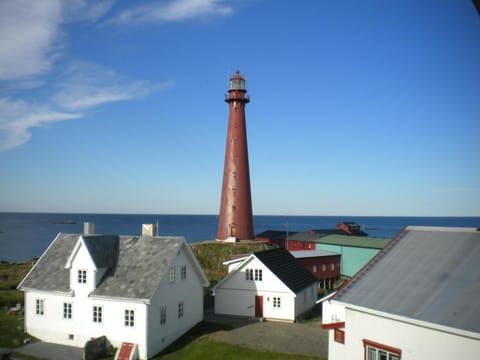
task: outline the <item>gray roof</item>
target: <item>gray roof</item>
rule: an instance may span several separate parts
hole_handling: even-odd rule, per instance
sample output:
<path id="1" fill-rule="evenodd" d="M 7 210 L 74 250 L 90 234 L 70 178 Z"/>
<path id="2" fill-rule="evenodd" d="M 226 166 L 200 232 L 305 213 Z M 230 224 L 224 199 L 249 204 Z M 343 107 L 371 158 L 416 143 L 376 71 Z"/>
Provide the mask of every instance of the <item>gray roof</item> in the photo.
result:
<path id="1" fill-rule="evenodd" d="M 106 274 L 92 295 L 100 296 L 139 299 L 150 299 L 153 295 L 163 277 L 166 273 L 171 261 L 186 242 L 183 237 L 122 236 L 113 236 L 95 235 L 84 238 L 91 255 L 95 262 L 103 264 L 110 261 L 113 265 Z M 59 234 L 22 282 L 18 288 L 23 289 L 33 289 L 47 291 L 70 292 L 69 278 L 69 270 L 65 266 L 80 236 L 79 234 Z M 113 261 L 106 258 L 111 255 L 115 245 L 113 239 L 118 240 L 118 255 Z M 103 245 L 91 245 L 95 241 L 104 241 Z M 204 282 L 209 282 L 204 278 Z M 202 272 L 201 277 L 205 276 Z"/>
<path id="2" fill-rule="evenodd" d="M 90 236 L 83 236 L 84 242 L 96 267 L 99 268 L 108 268 L 113 266 L 117 257 L 118 253 L 119 240 L 118 236 L 114 235 L 110 235 L 94 236 L 88 235 Z"/>
<path id="3" fill-rule="evenodd" d="M 335 252 L 323 250 L 303 250 L 301 251 L 291 251 L 290 253 L 296 258 L 307 258 L 316 257 L 335 256 L 340 256 L 340 254 Z"/>
<path id="4" fill-rule="evenodd" d="M 365 267 L 350 280 L 336 295 L 335 299 L 342 302 L 375 310 L 463 330 L 480 333 L 480 307 L 477 302 L 480 297 L 480 231 L 474 228 L 412 227 L 408 227 L 398 235 Z"/>
<path id="5" fill-rule="evenodd" d="M 69 271 L 64 268 L 78 240 L 80 235 L 76 234 L 59 234 L 50 245 L 42 256 L 35 264 L 30 271 L 22 281 L 19 286 L 20 289 L 36 289 L 45 291 L 70 292 L 69 279 Z"/>

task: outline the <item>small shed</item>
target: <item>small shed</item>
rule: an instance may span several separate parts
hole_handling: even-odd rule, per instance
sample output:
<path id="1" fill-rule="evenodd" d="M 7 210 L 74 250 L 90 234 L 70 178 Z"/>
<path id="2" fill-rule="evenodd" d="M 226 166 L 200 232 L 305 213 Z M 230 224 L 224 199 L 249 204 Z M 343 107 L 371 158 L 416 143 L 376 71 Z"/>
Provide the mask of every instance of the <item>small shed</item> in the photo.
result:
<path id="1" fill-rule="evenodd" d="M 313 307 L 317 297 L 316 285 L 317 281 L 315 277 L 286 250 L 282 248 L 277 248 L 251 254 L 235 267 L 229 274 L 213 287 L 212 292 L 215 297 L 214 309 L 216 314 L 221 314 L 252 317 L 258 317 L 267 319 L 293 322 L 301 315 Z"/>

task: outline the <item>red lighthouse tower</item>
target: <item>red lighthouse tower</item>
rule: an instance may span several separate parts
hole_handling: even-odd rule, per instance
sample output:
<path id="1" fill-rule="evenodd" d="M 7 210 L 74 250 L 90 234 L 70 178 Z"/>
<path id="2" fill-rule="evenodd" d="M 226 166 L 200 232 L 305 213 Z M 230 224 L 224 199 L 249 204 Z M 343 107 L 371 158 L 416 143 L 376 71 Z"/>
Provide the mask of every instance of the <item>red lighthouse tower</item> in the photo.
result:
<path id="1" fill-rule="evenodd" d="M 229 114 L 222 189 L 220 210 L 218 223 L 217 240 L 227 241 L 248 240 L 253 240 L 253 227 L 250 182 L 245 114 L 245 104 L 249 103 L 249 98 L 246 92 L 245 80 L 238 71 L 230 78 L 229 83 L 228 94 L 224 97 L 229 106 Z"/>

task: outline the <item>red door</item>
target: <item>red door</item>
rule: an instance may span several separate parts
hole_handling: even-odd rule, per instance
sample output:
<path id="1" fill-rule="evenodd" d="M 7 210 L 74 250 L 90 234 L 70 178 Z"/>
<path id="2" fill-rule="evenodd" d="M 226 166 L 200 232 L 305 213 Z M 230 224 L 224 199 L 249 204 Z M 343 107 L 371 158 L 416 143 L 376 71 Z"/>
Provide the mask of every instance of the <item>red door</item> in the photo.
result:
<path id="1" fill-rule="evenodd" d="M 255 317 L 263 317 L 263 296 L 255 296 Z"/>

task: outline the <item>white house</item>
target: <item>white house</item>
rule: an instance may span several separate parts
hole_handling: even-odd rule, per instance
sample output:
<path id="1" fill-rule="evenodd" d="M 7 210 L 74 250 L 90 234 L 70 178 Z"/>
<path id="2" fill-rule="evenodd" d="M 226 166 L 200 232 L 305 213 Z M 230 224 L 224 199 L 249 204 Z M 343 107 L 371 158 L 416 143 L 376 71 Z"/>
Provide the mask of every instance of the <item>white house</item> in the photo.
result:
<path id="1" fill-rule="evenodd" d="M 388 243 L 384 249 L 333 296 L 323 303 L 323 327 L 331 330 L 329 336 L 329 359 L 405 360 L 414 359 L 475 359 L 480 357 L 480 307 L 477 302 L 480 297 L 480 230 L 472 228 L 413 227 L 407 227 Z"/>
<path id="2" fill-rule="evenodd" d="M 210 285 L 184 237 L 126 236 L 59 234 L 19 285 L 19 289 L 25 291 L 25 331 L 43 341 L 81 347 L 90 339 L 104 335 L 116 347 L 125 342 L 136 344 L 139 358 L 144 359 L 155 355 L 203 319 L 203 287 Z"/>
<path id="3" fill-rule="evenodd" d="M 259 252 L 252 254 L 238 262 L 236 267 L 212 289 L 215 300 L 214 310 L 216 314 L 224 314 L 264 318 L 273 320 L 294 321 L 301 315 L 313 307 L 317 298 L 316 283 L 316 278 L 285 249 L 281 248 Z"/>

